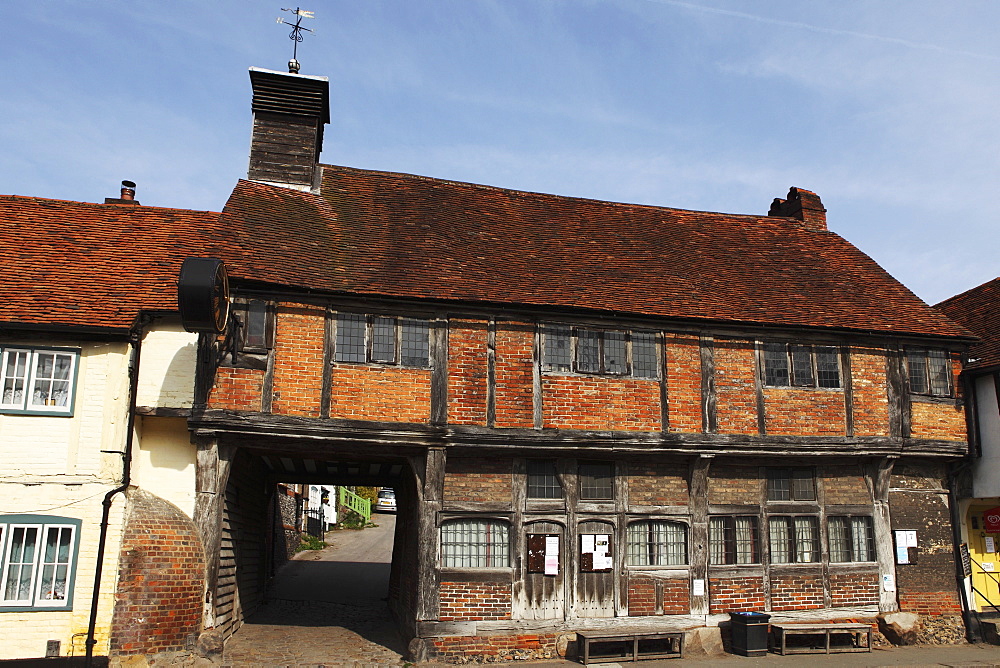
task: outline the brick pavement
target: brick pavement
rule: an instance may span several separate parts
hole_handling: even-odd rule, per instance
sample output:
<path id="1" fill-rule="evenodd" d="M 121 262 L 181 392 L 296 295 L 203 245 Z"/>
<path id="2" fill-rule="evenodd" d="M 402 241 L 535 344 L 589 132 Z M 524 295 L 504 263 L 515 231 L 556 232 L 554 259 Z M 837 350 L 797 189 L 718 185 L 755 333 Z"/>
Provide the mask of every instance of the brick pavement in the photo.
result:
<path id="1" fill-rule="evenodd" d="M 298 668 L 332 666 L 357 668 L 373 666 L 405 666 L 402 656 L 405 648 L 395 628 L 385 604 L 352 605 L 330 602 L 286 600 L 272 600 L 256 614 L 226 643 L 222 666 L 226 668 L 242 668 L 248 666 L 274 667 L 285 666 Z"/>

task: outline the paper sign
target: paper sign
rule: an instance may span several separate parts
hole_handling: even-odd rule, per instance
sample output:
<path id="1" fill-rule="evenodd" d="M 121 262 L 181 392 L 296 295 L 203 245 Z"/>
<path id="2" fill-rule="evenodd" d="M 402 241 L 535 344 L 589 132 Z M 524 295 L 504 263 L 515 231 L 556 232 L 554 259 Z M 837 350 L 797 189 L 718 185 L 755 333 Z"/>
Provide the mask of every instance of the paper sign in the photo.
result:
<path id="1" fill-rule="evenodd" d="M 546 556 L 558 556 L 559 552 L 559 536 L 547 536 L 545 542 L 545 552 Z"/>
<path id="2" fill-rule="evenodd" d="M 904 545 L 907 547 L 918 547 L 917 538 L 917 532 L 914 530 L 908 530 L 902 532 L 904 539 Z"/>
<path id="3" fill-rule="evenodd" d="M 692 594 L 695 596 L 703 596 L 705 593 L 705 579 L 693 579 L 693 585 Z"/>
<path id="4" fill-rule="evenodd" d="M 595 536 L 591 534 L 583 534 L 581 537 L 581 548 L 582 552 L 588 552 L 592 553 L 594 551 L 595 543 Z"/>
<path id="5" fill-rule="evenodd" d="M 899 564 L 909 564 L 908 548 L 906 546 L 896 545 L 896 562 Z"/>
<path id="6" fill-rule="evenodd" d="M 994 572 L 995 568 L 995 566 L 993 562 L 984 562 L 983 561 L 982 566 L 983 571 Z"/>
<path id="7" fill-rule="evenodd" d="M 603 570 L 612 568 L 612 558 L 604 554 L 595 554 L 593 560 L 594 566 L 594 570 Z"/>
<path id="8" fill-rule="evenodd" d="M 996 551 L 995 545 L 995 541 L 994 537 L 988 536 L 985 539 L 985 552 L 990 553 L 995 553 Z"/>
<path id="9" fill-rule="evenodd" d="M 882 576 L 882 584 L 883 590 L 888 592 L 892 592 L 896 590 L 896 587 L 892 575 L 886 574 Z"/>
<path id="10" fill-rule="evenodd" d="M 544 572 L 545 575 L 558 575 L 559 569 L 559 560 L 558 555 L 546 555 L 545 559 Z"/>

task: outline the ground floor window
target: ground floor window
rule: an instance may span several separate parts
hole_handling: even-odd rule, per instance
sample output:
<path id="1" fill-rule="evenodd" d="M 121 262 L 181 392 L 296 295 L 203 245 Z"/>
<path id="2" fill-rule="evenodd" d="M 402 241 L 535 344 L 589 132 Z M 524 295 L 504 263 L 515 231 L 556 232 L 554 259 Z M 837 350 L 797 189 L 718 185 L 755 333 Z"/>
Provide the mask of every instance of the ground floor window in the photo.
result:
<path id="1" fill-rule="evenodd" d="M 26 516 L 0 516 L 0 556 L 0 609 L 49 608 L 68 609 L 71 605 L 72 573 L 76 557 L 79 520 L 65 518 Z"/>
<path id="2" fill-rule="evenodd" d="M 669 521 L 638 521 L 629 525 L 627 531 L 628 564 L 638 566 L 652 566 L 683 565 L 687 564 L 687 531 L 684 523 Z"/>
<path id="3" fill-rule="evenodd" d="M 487 568 L 508 567 L 510 563 L 510 546 L 509 525 L 506 521 L 491 519 L 455 519 L 446 521 L 441 525 L 441 565 L 447 568 Z"/>
<path id="4" fill-rule="evenodd" d="M 836 516 L 828 518 L 830 561 L 835 562 L 866 562 L 875 561 L 874 537 L 872 519 L 868 516 Z"/>
<path id="5" fill-rule="evenodd" d="M 808 563 L 820 561 L 820 552 L 818 518 L 810 516 L 773 516 L 768 519 L 770 555 L 772 563 Z"/>
<path id="6" fill-rule="evenodd" d="M 754 564 L 759 563 L 758 535 L 757 518 L 753 516 L 712 516 L 710 520 L 709 531 L 710 563 L 718 565 L 729 564 Z"/>

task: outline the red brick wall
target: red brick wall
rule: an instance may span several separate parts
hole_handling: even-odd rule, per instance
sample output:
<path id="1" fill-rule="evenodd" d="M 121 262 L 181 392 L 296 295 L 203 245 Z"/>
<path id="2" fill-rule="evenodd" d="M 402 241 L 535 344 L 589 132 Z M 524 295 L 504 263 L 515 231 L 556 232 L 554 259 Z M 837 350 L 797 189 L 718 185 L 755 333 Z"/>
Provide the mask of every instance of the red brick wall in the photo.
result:
<path id="1" fill-rule="evenodd" d="M 487 323 L 483 321 L 451 320 L 449 324 L 448 346 L 449 350 L 448 373 L 448 423 L 459 424 L 486 426 L 487 413 Z"/>
<path id="2" fill-rule="evenodd" d="M 850 351 L 852 386 L 854 430 L 857 436 L 887 436 L 889 432 L 889 416 L 887 392 L 887 363 L 885 350 L 867 348 L 853 347 Z"/>
<path id="3" fill-rule="evenodd" d="M 877 573 L 865 573 L 852 572 L 840 574 L 831 573 L 830 578 L 831 607 L 848 607 L 866 605 L 877 605 L 879 601 L 879 577 Z"/>
<path id="4" fill-rule="evenodd" d="M 129 507 L 123 539 L 111 635 L 111 653 L 115 655 L 151 654 L 166 651 L 184 650 L 187 636 L 201 632 L 205 560 L 197 529 L 184 513 L 168 502 L 140 489 L 133 489 L 128 493 Z"/>
<path id="5" fill-rule="evenodd" d="M 325 325 L 325 308 L 317 306 L 281 303 L 277 306 L 275 344 L 274 381 L 274 397 L 272 408 L 273 414 L 319 417 L 321 405 L 321 393 L 323 381 Z"/>
<path id="6" fill-rule="evenodd" d="M 735 611 L 760 611 L 764 609 L 765 602 L 762 577 L 743 577 L 741 578 L 710 578 L 709 583 L 710 591 L 710 612 L 714 614 Z"/>
<path id="7" fill-rule="evenodd" d="M 640 575 L 630 574 L 628 578 L 627 589 L 629 616 L 644 616 L 660 614 L 690 614 L 690 606 L 689 583 L 687 579 L 666 579 L 646 577 Z M 659 607 L 661 613 L 656 612 Z"/>
<path id="8" fill-rule="evenodd" d="M 208 408 L 253 411 L 261 411 L 264 371 L 227 367 L 219 367 L 216 372 L 214 384 L 210 391 L 208 402 Z"/>
<path id="9" fill-rule="evenodd" d="M 911 435 L 915 438 L 924 438 L 965 441 L 967 437 L 964 408 L 955 404 L 933 403 L 915 401 L 911 403 Z"/>
<path id="10" fill-rule="evenodd" d="M 728 339 L 715 339 L 714 347 L 717 423 L 719 433 L 750 434 L 758 434 L 755 380 L 754 374 L 756 368 L 755 361 L 753 342 Z"/>
<path id="11" fill-rule="evenodd" d="M 495 458 L 452 458 L 447 458 L 443 497 L 445 501 L 489 502 L 510 505 L 512 492 L 512 463 L 511 459 Z"/>
<path id="12" fill-rule="evenodd" d="M 771 582 L 772 610 L 777 611 L 802 610 L 823 608 L 824 602 L 824 594 L 823 579 L 821 574 L 787 574 L 785 575 L 772 575 Z"/>
<path id="13" fill-rule="evenodd" d="M 961 614 L 961 606 L 957 592 L 901 592 L 899 596 L 900 607 L 901 611 L 933 616 Z"/>
<path id="14" fill-rule="evenodd" d="M 843 436 L 846 432 L 846 417 L 844 392 L 824 389 L 786 388 L 764 388 L 764 397 L 766 434 L 773 435 Z"/>
<path id="15" fill-rule="evenodd" d="M 630 505 L 658 506 L 669 505 L 687 505 L 689 501 L 688 483 L 685 471 L 678 471 L 678 464 L 646 464 L 635 462 L 629 462 L 628 501 Z"/>
<path id="16" fill-rule="evenodd" d="M 391 366 L 339 363 L 332 366 L 330 417 L 361 420 L 420 423 L 427 423 L 430 418 L 431 371 L 426 369 L 403 368 Z"/>
<path id="17" fill-rule="evenodd" d="M 439 587 L 440 621 L 474 621 L 511 619 L 511 583 L 501 583 L 441 582 Z"/>
<path id="18" fill-rule="evenodd" d="M 495 331 L 496 352 L 495 357 L 495 426 L 499 428 L 532 428 L 534 424 L 533 377 L 534 353 L 534 326 L 527 323 L 514 323 L 498 322 Z"/>
<path id="19" fill-rule="evenodd" d="M 553 375 L 542 378 L 544 426 L 550 428 L 601 430 L 661 431 L 660 393 L 658 381 L 616 377 L 586 376 L 561 376 Z"/>
<path id="20" fill-rule="evenodd" d="M 429 639 L 433 652 L 434 658 L 454 663 L 486 662 L 488 657 L 494 658 L 499 657 L 506 659 L 543 658 L 554 658 L 556 654 L 556 634 L 519 634 L 502 636 L 453 636 Z"/>
<path id="21" fill-rule="evenodd" d="M 701 363 L 699 338 L 685 335 L 667 334 L 665 338 L 666 378 L 669 418 L 669 431 L 676 432 L 696 433 L 703 431 L 701 405 Z"/>

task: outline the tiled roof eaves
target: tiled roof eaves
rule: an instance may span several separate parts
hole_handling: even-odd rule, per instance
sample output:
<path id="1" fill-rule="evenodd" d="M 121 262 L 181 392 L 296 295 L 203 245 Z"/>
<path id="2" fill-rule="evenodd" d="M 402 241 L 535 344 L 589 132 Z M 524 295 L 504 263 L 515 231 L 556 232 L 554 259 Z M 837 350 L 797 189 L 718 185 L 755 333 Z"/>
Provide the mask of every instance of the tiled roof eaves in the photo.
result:
<path id="1" fill-rule="evenodd" d="M 979 337 L 980 341 L 972 346 L 969 352 L 969 362 L 965 368 L 979 371 L 983 371 L 1000 365 L 1000 278 L 994 279 L 941 302 L 934 307 Z"/>
<path id="2" fill-rule="evenodd" d="M 931 309 L 864 254 L 832 232 L 807 229 L 784 218 L 711 213 L 538 194 L 416 176 L 325 166 L 322 196 L 240 181 L 222 217 L 258 248 L 246 255 L 263 261 L 265 249 L 288 248 L 252 268 L 259 279 L 278 283 L 304 285 L 315 289 L 414 298 L 624 312 L 660 318 L 753 323 L 962 338 L 968 333 Z"/>

